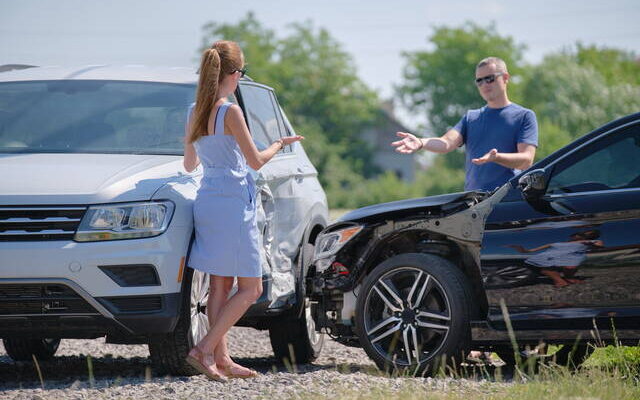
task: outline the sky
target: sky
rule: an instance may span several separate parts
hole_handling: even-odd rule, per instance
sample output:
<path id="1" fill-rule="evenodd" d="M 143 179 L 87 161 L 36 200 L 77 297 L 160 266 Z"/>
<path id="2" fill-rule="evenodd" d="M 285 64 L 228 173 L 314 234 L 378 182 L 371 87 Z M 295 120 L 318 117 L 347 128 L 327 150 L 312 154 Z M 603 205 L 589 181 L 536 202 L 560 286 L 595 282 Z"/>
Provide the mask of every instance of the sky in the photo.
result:
<path id="1" fill-rule="evenodd" d="M 421 0 L 325 0 L 312 2 L 303 0 L 229 0 L 225 1 L 179 0 L 0 0 L 0 64 L 20 63 L 38 65 L 139 64 L 174 66 L 196 66 L 197 50 L 202 43 L 202 26 L 208 22 L 236 23 L 251 10 L 260 22 L 276 31 L 277 36 L 287 36 L 289 24 L 310 21 L 317 27 L 325 28 L 354 59 L 358 75 L 384 98 L 392 96 L 394 86 L 402 83 L 402 70 L 406 62 L 401 53 L 431 49 L 427 40 L 435 26 L 462 27 L 468 20 L 485 26 L 493 22 L 499 34 L 512 36 L 515 42 L 528 46 L 523 55 L 527 63 L 537 63 L 547 54 L 579 42 L 623 49 L 640 54 L 640 0 L 581 0 L 549 1 L 449 0 L 443 1 Z"/>

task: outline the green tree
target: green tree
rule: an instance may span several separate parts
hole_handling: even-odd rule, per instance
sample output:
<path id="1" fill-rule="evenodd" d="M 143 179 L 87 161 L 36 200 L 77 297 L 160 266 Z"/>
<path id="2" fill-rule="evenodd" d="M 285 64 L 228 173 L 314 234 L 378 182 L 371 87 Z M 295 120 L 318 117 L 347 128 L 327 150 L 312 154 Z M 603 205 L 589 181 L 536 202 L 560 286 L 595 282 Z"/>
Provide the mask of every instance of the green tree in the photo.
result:
<path id="1" fill-rule="evenodd" d="M 546 56 L 541 63 L 533 68 L 524 83 L 523 93 L 528 105 L 536 111 L 539 120 L 546 121 L 547 127 L 551 124 L 562 130 L 568 138 L 574 139 L 609 121 L 640 109 L 640 86 L 636 82 L 636 75 L 640 73 L 640 66 L 636 66 L 636 74 L 628 73 L 619 75 L 615 72 L 627 68 L 624 60 L 617 60 L 610 54 L 618 54 L 609 49 L 599 53 L 593 48 L 588 48 L 588 57 L 582 52 L 563 51 Z M 606 66 L 597 60 L 608 59 L 611 65 Z M 540 137 L 545 138 L 549 133 L 540 129 Z"/>
<path id="2" fill-rule="evenodd" d="M 291 34 L 279 39 L 272 30 L 266 28 L 250 13 L 236 24 L 207 23 L 204 28 L 203 48 L 208 47 L 214 40 L 225 39 L 237 41 L 243 49 L 250 76 L 254 79 L 273 87 L 282 106 L 287 112 L 299 133 L 322 142 L 321 134 L 325 139 L 322 146 L 309 146 L 311 157 L 321 171 L 325 170 L 324 162 L 330 158 L 329 153 L 337 152 L 341 160 L 349 161 L 356 172 L 367 175 L 376 169 L 367 164 L 371 159 L 369 147 L 359 139 L 358 135 L 366 125 L 372 122 L 379 102 L 375 93 L 365 85 L 357 75 L 353 60 L 329 34 L 326 30 L 314 28 L 310 22 L 290 25 Z"/>
<path id="3" fill-rule="evenodd" d="M 503 37 L 496 33 L 495 24 L 484 27 L 467 21 L 462 27 L 455 28 L 445 27 L 436 27 L 432 36 L 428 39 L 434 50 L 403 53 L 407 63 L 403 71 L 404 83 L 397 88 L 409 109 L 418 113 L 425 113 L 435 134 L 440 134 L 457 123 L 468 109 L 481 107 L 484 103 L 473 82 L 475 67 L 480 60 L 489 56 L 496 56 L 504 59 L 512 75 L 518 75 L 524 46 L 516 44 L 511 37 Z"/>

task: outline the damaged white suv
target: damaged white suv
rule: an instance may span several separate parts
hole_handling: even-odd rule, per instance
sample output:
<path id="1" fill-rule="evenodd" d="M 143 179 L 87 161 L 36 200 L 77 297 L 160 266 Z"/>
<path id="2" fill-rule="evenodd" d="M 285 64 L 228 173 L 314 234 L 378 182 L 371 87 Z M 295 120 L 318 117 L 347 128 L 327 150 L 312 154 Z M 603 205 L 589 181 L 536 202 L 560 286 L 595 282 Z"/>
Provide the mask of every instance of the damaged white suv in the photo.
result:
<path id="1" fill-rule="evenodd" d="M 102 338 L 113 343 L 147 343 L 156 370 L 182 375 L 196 372 L 183 362 L 189 348 L 203 336 L 209 324 L 205 313 L 209 277 L 186 267 L 193 234 L 192 205 L 202 173 L 201 167 L 191 174 L 182 169 L 183 134 L 187 110 L 194 98 L 197 76 L 191 69 L 91 66 L 82 69 L 36 68 L 0 73 L 0 321 L 0 334 L 7 352 L 14 360 L 45 359 L 54 355 L 61 338 Z M 304 281 L 317 234 L 327 225 L 327 202 L 316 171 L 299 142 L 286 147 L 258 172 L 252 171 L 258 185 L 259 225 L 263 242 L 263 295 L 238 324 L 269 330 L 276 358 L 288 357 L 292 348 L 296 362 L 307 362 L 317 357 L 324 339 L 315 329 L 304 291 Z M 283 136 L 295 135 L 271 88 L 243 78 L 232 100 L 240 105 L 259 149 Z"/>

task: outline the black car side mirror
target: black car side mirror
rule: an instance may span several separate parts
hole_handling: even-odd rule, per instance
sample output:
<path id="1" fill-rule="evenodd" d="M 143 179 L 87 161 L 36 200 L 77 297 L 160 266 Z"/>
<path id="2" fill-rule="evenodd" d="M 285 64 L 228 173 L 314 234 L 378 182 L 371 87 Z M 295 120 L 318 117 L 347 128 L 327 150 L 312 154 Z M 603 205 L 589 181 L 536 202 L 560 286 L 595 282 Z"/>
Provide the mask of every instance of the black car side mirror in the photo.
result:
<path id="1" fill-rule="evenodd" d="M 530 200 L 537 199 L 545 193 L 547 186 L 547 177 L 545 169 L 537 169 L 527 173 L 518 179 L 518 184 L 526 200 Z"/>

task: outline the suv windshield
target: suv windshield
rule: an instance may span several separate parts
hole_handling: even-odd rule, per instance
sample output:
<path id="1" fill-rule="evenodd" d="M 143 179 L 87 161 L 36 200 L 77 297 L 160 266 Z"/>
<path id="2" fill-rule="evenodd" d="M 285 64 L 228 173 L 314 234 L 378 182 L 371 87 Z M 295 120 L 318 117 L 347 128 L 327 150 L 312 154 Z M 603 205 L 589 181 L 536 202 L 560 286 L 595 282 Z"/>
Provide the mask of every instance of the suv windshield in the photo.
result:
<path id="1" fill-rule="evenodd" d="M 189 105 L 194 101 L 195 85 L 148 82 L 93 80 L 56 80 L 0 83 L 0 152 L 40 153 L 45 152 L 68 153 L 114 153 L 182 155 L 185 119 Z"/>

